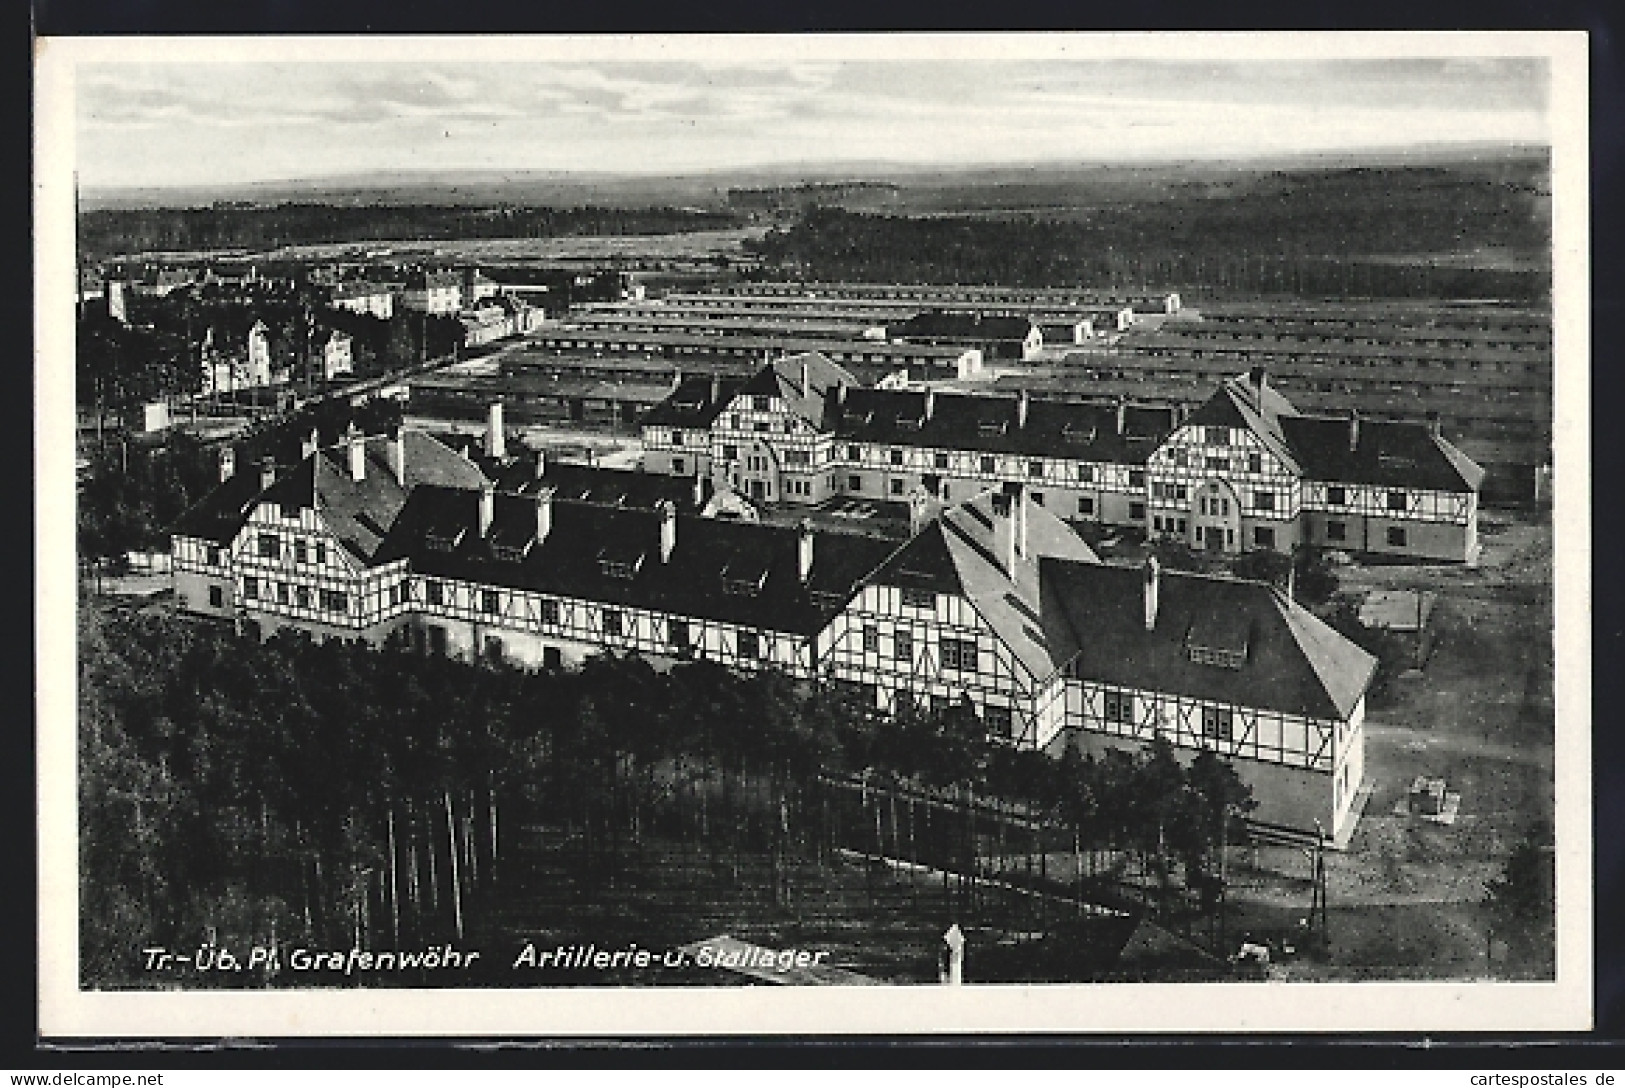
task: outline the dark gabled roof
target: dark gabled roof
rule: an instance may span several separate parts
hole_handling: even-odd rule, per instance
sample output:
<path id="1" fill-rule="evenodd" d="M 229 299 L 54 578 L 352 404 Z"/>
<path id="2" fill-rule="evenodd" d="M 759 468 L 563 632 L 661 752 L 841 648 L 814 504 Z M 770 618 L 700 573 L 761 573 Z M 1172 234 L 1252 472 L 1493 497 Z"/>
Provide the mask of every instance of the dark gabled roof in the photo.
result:
<path id="1" fill-rule="evenodd" d="M 807 584 L 799 580 L 797 528 L 678 515 L 675 547 L 668 562 L 660 561 L 660 513 L 554 500 L 549 535 L 518 560 L 495 558 L 489 540 L 478 536 L 478 491 L 428 486 L 415 489 L 379 553 L 380 561 L 408 556 L 415 573 L 525 590 L 809 636 L 814 635 L 853 594 L 858 583 L 895 549 L 895 543 L 864 536 L 819 531 L 814 534 L 813 563 Z M 509 543 L 535 533 L 537 502 L 530 496 L 495 494 L 491 534 Z M 724 576 L 766 568 L 760 591 L 754 595 L 725 591 Z M 465 531 L 450 552 L 431 549 L 424 540 L 429 530 L 455 524 Z M 600 561 L 635 562 L 639 555 L 643 560 L 629 579 L 607 573 Z M 613 542 L 614 555 L 605 554 L 607 542 Z"/>
<path id="2" fill-rule="evenodd" d="M 260 490 L 258 468 L 253 465 L 249 471 L 239 471 L 211 491 L 182 514 L 170 529 L 171 535 L 204 540 L 219 544 L 229 544 L 236 536 L 259 500 Z"/>
<path id="3" fill-rule="evenodd" d="M 257 504 L 264 501 L 305 509 L 315 504 L 328 528 L 352 556 L 366 563 L 371 560 L 412 487 L 426 483 L 478 489 L 484 478 L 476 466 L 427 434 L 406 429 L 403 433 L 406 487 L 397 482 L 389 465 L 388 437 L 363 438 L 365 478 L 356 482 L 349 477 L 347 447 L 344 441 L 306 457 L 296 465 L 281 470 L 269 488 L 261 489 L 259 465 L 245 466 L 178 519 L 171 533 L 226 543 L 236 536 Z"/>
<path id="4" fill-rule="evenodd" d="M 919 337 L 942 337 L 990 342 L 1023 342 L 1031 332 L 1033 324 L 1029 318 L 1006 316 L 985 316 L 972 312 L 948 312 L 931 310 L 919 313 L 900 324 L 894 333 L 902 338 Z"/>
<path id="5" fill-rule="evenodd" d="M 1248 375 L 1225 379 L 1211 397 L 1186 420 L 1188 424 L 1196 426 L 1218 426 L 1250 430 L 1275 455 L 1291 469 L 1301 467 L 1285 439 L 1281 420 L 1298 415 L 1296 408 L 1266 382 L 1255 384 Z"/>
<path id="6" fill-rule="evenodd" d="M 1434 435 L 1426 424 L 1359 420 L 1357 449 L 1348 448 L 1352 424 L 1348 418 L 1304 417 L 1282 419 L 1285 437 L 1305 472 L 1312 479 L 1325 482 L 1376 485 L 1451 492 L 1477 491 L 1483 480 L 1484 470 L 1441 436 Z"/>
<path id="7" fill-rule="evenodd" d="M 856 388 L 860 383 L 848 370 L 816 351 L 778 358 L 761 369 L 738 389 L 740 394 L 766 395 L 781 398 L 788 409 L 817 428 L 824 424 L 826 401 L 831 399 L 830 393 L 839 387 Z"/>
<path id="8" fill-rule="evenodd" d="M 1116 406 L 1030 398 L 1025 426 L 1018 426 L 1018 398 L 936 392 L 931 395 L 931 419 L 925 419 L 927 392 L 913 390 L 849 389 L 844 404 L 831 407 L 830 424 L 839 439 L 888 445 L 967 450 L 1142 465 L 1171 430 L 1171 412 L 1165 408 L 1124 407 L 1124 432 L 1117 431 L 1118 411 Z"/>
<path id="9" fill-rule="evenodd" d="M 1281 591 L 1265 583 L 1168 571 L 1160 573 L 1159 604 L 1154 631 L 1144 627 L 1144 572 L 1141 568 L 1049 560 L 1039 564 L 1046 595 L 1063 613 L 1077 647 L 1070 674 L 1089 681 L 1322 719 L 1347 718 L 1370 685 L 1377 660 L 1287 598 Z M 1188 649 L 1193 628 L 1201 638 L 1219 634 L 1227 643 L 1245 642 L 1246 653 L 1238 668 L 1193 662 Z"/>
<path id="10" fill-rule="evenodd" d="M 1097 562 L 1095 554 L 1069 527 L 1039 504 L 1027 502 L 1028 556 L 1017 560 L 1016 578 L 1012 581 L 1006 565 L 1013 521 L 998 505 L 1007 493 L 994 488 L 949 509 L 910 540 L 867 579 L 871 583 L 957 594 L 966 597 L 1032 675 L 1039 678 L 1049 677 L 1071 655 L 1070 634 L 1062 628 L 1059 641 L 1053 624 L 1045 623 L 1037 564 L 1041 557 L 1057 557 L 1084 563 Z"/>
<path id="11" fill-rule="evenodd" d="M 697 488 L 695 479 L 628 469 L 604 467 L 547 459 L 541 477 L 536 475 L 534 458 L 521 457 L 506 465 L 489 471 L 495 480 L 498 491 L 513 494 L 534 495 L 543 488 L 552 488 L 556 499 L 604 506 L 653 510 L 662 502 L 673 502 L 681 512 L 697 511 L 702 502 L 696 499 Z"/>
<path id="12" fill-rule="evenodd" d="M 736 378 L 717 378 L 715 388 L 717 396 L 713 397 L 713 379 L 706 376 L 693 376 L 682 379 L 677 388 L 662 402 L 649 410 L 640 421 L 641 425 L 696 429 L 708 429 L 727 404 L 741 388 L 744 382 Z"/>

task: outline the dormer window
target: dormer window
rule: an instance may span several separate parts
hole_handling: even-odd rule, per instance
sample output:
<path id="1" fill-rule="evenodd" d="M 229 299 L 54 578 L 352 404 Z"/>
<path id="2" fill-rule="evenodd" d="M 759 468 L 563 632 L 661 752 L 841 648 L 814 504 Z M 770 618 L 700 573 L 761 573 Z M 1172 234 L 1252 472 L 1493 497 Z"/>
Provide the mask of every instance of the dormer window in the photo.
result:
<path id="1" fill-rule="evenodd" d="M 451 552 L 459 545 L 466 533 L 466 527 L 458 526 L 453 528 L 436 528 L 429 530 L 425 537 L 425 541 L 430 550 L 441 552 Z"/>
<path id="2" fill-rule="evenodd" d="M 1084 427 L 1068 424 L 1063 430 L 1063 437 L 1065 441 L 1083 444 L 1092 443 L 1097 437 L 1097 428 L 1093 426 Z"/>
<path id="3" fill-rule="evenodd" d="M 632 580 L 641 568 L 644 556 L 640 555 L 634 559 L 612 558 L 600 556 L 598 561 L 601 574 L 607 577 L 625 581 Z"/>
<path id="4" fill-rule="evenodd" d="M 983 420 L 978 425 L 978 432 L 985 436 L 992 436 L 1003 435 L 1006 431 L 1007 423 L 1002 420 Z"/>
<path id="5" fill-rule="evenodd" d="M 902 430 L 918 432 L 922 426 L 922 420 L 917 417 L 900 417 L 896 419 L 896 427 Z"/>
<path id="6" fill-rule="evenodd" d="M 736 559 L 726 563 L 721 572 L 722 589 L 729 595 L 751 597 L 758 596 L 764 588 L 769 571 L 767 564 L 759 560 L 747 559 Z"/>
<path id="7" fill-rule="evenodd" d="M 494 542 L 492 546 L 493 556 L 500 561 L 509 562 L 519 562 L 526 557 L 534 544 L 534 538 L 525 540 L 522 544 Z"/>

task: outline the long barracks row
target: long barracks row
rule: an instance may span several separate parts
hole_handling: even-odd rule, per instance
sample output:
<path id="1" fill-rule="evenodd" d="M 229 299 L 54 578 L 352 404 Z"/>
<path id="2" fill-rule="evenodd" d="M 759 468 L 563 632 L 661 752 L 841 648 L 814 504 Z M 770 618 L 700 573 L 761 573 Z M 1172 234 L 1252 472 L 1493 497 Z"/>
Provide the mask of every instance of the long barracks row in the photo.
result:
<path id="1" fill-rule="evenodd" d="M 1022 483 L 1008 482 L 924 509 L 907 541 L 717 517 L 719 497 L 685 481 L 643 473 L 497 458 L 482 466 L 425 434 L 406 430 L 382 437 L 347 436 L 334 446 L 309 448 L 298 464 L 241 472 L 224 456 L 221 484 L 173 528 L 174 575 L 179 607 L 269 633 L 283 627 L 376 643 L 402 636 L 422 652 L 556 668 L 605 649 L 640 652 L 659 665 L 700 655 L 742 670 L 777 666 L 794 676 L 848 684 L 880 710 L 969 699 L 993 734 L 1053 753 L 1139 747 L 1162 735 L 1187 756 L 1207 747 L 1229 757 L 1259 798 L 1258 821 L 1304 830 L 1346 831 L 1362 776 L 1365 696 L 1376 662 L 1278 590 L 1261 583 L 1106 564 Z"/>

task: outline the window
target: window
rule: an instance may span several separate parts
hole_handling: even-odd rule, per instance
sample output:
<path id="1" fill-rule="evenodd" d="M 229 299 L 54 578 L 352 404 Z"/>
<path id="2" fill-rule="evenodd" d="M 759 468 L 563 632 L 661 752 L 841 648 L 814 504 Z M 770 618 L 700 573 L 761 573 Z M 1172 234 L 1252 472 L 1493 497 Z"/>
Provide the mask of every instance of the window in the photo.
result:
<path id="1" fill-rule="evenodd" d="M 1145 474 L 1143 470 L 1130 470 L 1128 474 L 1128 486 L 1138 488 L 1144 487 L 1145 483 Z"/>
<path id="2" fill-rule="evenodd" d="M 1206 427 L 1205 432 L 1205 440 L 1208 445 L 1221 446 L 1229 444 L 1229 429 L 1222 427 Z"/>
<path id="3" fill-rule="evenodd" d="M 1346 523 L 1341 521 L 1329 521 L 1326 522 L 1326 536 L 1329 541 L 1343 542 L 1346 538 Z"/>
<path id="4" fill-rule="evenodd" d="M 447 633 L 444 627 L 437 625 L 429 625 L 428 630 L 428 647 L 431 652 L 441 656 L 445 655 L 447 646 Z"/>
<path id="5" fill-rule="evenodd" d="M 1121 691 L 1106 691 L 1104 699 L 1104 716 L 1106 721 L 1127 724 L 1132 724 L 1134 720 L 1133 693 Z"/>
<path id="6" fill-rule="evenodd" d="M 945 668 L 976 672 L 979 664 L 976 641 L 967 639 L 943 638 L 941 642 L 942 663 Z"/>
<path id="7" fill-rule="evenodd" d="M 275 535 L 263 533 L 258 536 L 258 553 L 260 557 L 274 560 L 280 558 L 280 541 Z"/>
<path id="8" fill-rule="evenodd" d="M 282 504 L 280 508 L 281 516 L 285 519 L 297 520 L 300 516 L 300 507 L 296 504 Z"/>
<path id="9" fill-rule="evenodd" d="M 326 562 L 326 548 L 325 543 L 317 542 L 314 547 L 315 549 L 315 561 L 317 565 L 324 565 Z"/>
<path id="10" fill-rule="evenodd" d="M 901 593 L 901 604 L 906 607 L 930 610 L 934 610 L 936 605 L 936 595 L 932 591 L 909 588 L 902 588 Z"/>
<path id="11" fill-rule="evenodd" d="M 221 557 L 221 553 L 219 548 L 210 546 L 207 551 L 207 564 L 211 566 L 216 566 L 220 565 Z"/>
<path id="12" fill-rule="evenodd" d="M 428 604 L 438 606 L 443 603 L 443 589 L 442 584 L 436 581 L 429 581 L 425 583 L 425 599 Z"/>
<path id="13" fill-rule="evenodd" d="M 913 662 L 913 641 L 911 631 L 899 630 L 894 634 L 894 659 L 905 662 Z"/>
<path id="14" fill-rule="evenodd" d="M 940 469 L 947 469 L 949 464 L 949 459 L 946 453 L 939 452 L 934 454 L 933 463 L 935 468 Z"/>
<path id="15" fill-rule="evenodd" d="M 904 480 L 897 478 L 893 478 L 890 482 L 890 493 L 893 495 L 902 495 L 904 491 Z"/>
<path id="16" fill-rule="evenodd" d="M 276 585 L 276 598 L 278 603 L 286 606 L 289 602 L 289 595 L 287 583 L 279 582 Z"/>
<path id="17" fill-rule="evenodd" d="M 1229 708 L 1204 707 L 1202 713 L 1202 733 L 1205 738 L 1229 741 L 1233 739 L 1233 713 Z"/>
<path id="18" fill-rule="evenodd" d="M 1396 526 L 1391 526 L 1387 528 L 1386 537 L 1388 545 L 1394 547 L 1403 547 L 1407 546 L 1407 531 L 1404 527 Z"/>
<path id="19" fill-rule="evenodd" d="M 504 646 L 501 637 L 486 635 L 483 642 L 483 655 L 485 659 L 493 663 L 500 663 L 504 657 Z"/>
<path id="20" fill-rule="evenodd" d="M 490 614 L 500 613 L 500 597 L 498 592 L 493 590 L 482 590 L 481 595 L 481 611 Z"/>
<path id="21" fill-rule="evenodd" d="M 294 556 L 296 564 L 304 564 L 309 562 L 309 555 L 306 541 L 299 540 L 294 542 Z"/>
<path id="22" fill-rule="evenodd" d="M 686 648 L 690 646 L 689 628 L 687 622 L 678 620 L 669 620 L 667 633 L 670 644 L 678 648 Z"/>
<path id="23" fill-rule="evenodd" d="M 1344 505 L 1346 502 L 1346 492 L 1344 487 L 1329 487 L 1327 491 L 1327 503 L 1330 505 Z"/>
<path id="24" fill-rule="evenodd" d="M 1252 496 L 1254 508 L 1261 511 L 1273 511 L 1275 508 L 1275 496 L 1273 492 L 1269 492 L 1255 491 Z"/>
<path id="25" fill-rule="evenodd" d="M 1038 460 L 1032 460 L 1028 462 L 1027 473 L 1030 478 L 1036 478 L 1041 479 L 1044 475 L 1044 466 L 1042 461 Z"/>
<path id="26" fill-rule="evenodd" d="M 1032 502 L 1038 505 L 1044 505 L 1044 493 L 1035 491 L 1032 491 L 1030 495 Z"/>
<path id="27" fill-rule="evenodd" d="M 724 460 L 730 461 L 734 461 L 738 459 L 738 449 L 737 445 L 731 444 L 725 444 L 722 448 L 722 455 Z"/>
<path id="28" fill-rule="evenodd" d="M 879 644 L 878 629 L 872 625 L 867 625 L 862 628 L 861 637 L 861 645 L 864 652 L 875 653 L 879 651 Z"/>
<path id="29" fill-rule="evenodd" d="M 1205 459 L 1205 468 L 1210 471 L 1227 472 L 1230 470 L 1230 460 L 1225 457 L 1218 457 L 1210 456 Z"/>
<path id="30" fill-rule="evenodd" d="M 753 425 L 753 430 L 760 433 L 768 433 L 770 430 L 770 423 L 766 421 L 756 421 Z"/>
<path id="31" fill-rule="evenodd" d="M 980 471 L 985 474 L 992 474 L 996 472 L 996 465 L 995 458 L 988 456 L 984 456 L 980 458 Z"/>
<path id="32" fill-rule="evenodd" d="M 210 585 L 208 591 L 209 606 L 217 608 L 223 607 L 224 603 L 223 592 L 222 587 L 217 585 Z"/>
<path id="33" fill-rule="evenodd" d="M 764 395 L 756 395 L 752 397 L 752 407 L 758 411 L 769 411 L 771 408 L 771 397 Z"/>
<path id="34" fill-rule="evenodd" d="M 756 660 L 761 657 L 759 636 L 754 632 L 740 631 L 737 637 L 737 655 L 740 659 L 749 660 Z"/>
<path id="35" fill-rule="evenodd" d="M 1086 496 L 1078 498 L 1078 512 L 1080 516 L 1092 517 L 1095 513 L 1095 500 L 1091 497 Z"/>
<path id="36" fill-rule="evenodd" d="M 257 578 L 249 577 L 244 578 L 244 597 L 250 599 L 257 599 L 259 595 L 259 588 Z"/>
<path id="37" fill-rule="evenodd" d="M 1406 510 L 1407 506 L 1406 496 L 1403 491 L 1390 491 L 1387 495 L 1387 509 L 1390 511 L 1402 512 Z"/>
<path id="38" fill-rule="evenodd" d="M 862 490 L 862 481 L 861 476 L 853 475 L 848 477 L 848 489 L 853 492 L 857 492 Z"/>
<path id="39" fill-rule="evenodd" d="M 326 611 L 343 613 L 348 611 L 348 594 L 342 591 L 322 590 L 320 594 L 321 608 Z"/>
<path id="40" fill-rule="evenodd" d="M 674 458 L 672 462 L 673 470 L 674 474 L 683 474 L 686 470 L 686 463 L 684 458 Z"/>
<path id="41" fill-rule="evenodd" d="M 607 635 L 620 636 L 622 632 L 622 618 L 621 613 L 615 610 L 605 610 L 602 623 L 603 633 Z"/>
<path id="42" fill-rule="evenodd" d="M 1274 528 L 1261 526 L 1254 529 L 1254 542 L 1256 547 L 1273 549 L 1275 545 L 1275 532 Z"/>
<path id="43" fill-rule="evenodd" d="M 889 452 L 890 463 L 895 466 L 899 466 L 903 464 L 904 460 L 903 450 L 894 449 Z"/>
<path id="44" fill-rule="evenodd" d="M 1093 465 L 1081 465 L 1078 472 L 1080 482 L 1091 483 L 1095 481 L 1095 470 Z"/>
<path id="45" fill-rule="evenodd" d="M 671 443 L 675 448 L 684 445 L 684 436 L 682 431 L 673 431 L 671 437 Z"/>
<path id="46" fill-rule="evenodd" d="M 295 602 L 297 607 L 307 609 L 311 607 L 311 598 L 309 588 L 302 586 L 295 588 Z"/>
<path id="47" fill-rule="evenodd" d="M 1134 521 L 1143 521 L 1145 517 L 1145 504 L 1140 502 L 1131 502 L 1129 506 L 1129 518 Z"/>
<path id="48" fill-rule="evenodd" d="M 1186 464 L 1186 451 L 1182 448 L 1176 448 L 1169 451 L 1169 458 L 1172 464 L 1176 467 L 1183 468 Z"/>
<path id="49" fill-rule="evenodd" d="M 549 646 L 543 648 L 543 666 L 548 669 L 558 669 L 562 667 L 562 654 L 558 647 Z"/>
<path id="50" fill-rule="evenodd" d="M 847 458 L 851 461 L 859 461 L 861 457 L 860 447 L 857 445 L 847 445 Z"/>
<path id="51" fill-rule="evenodd" d="M 1005 738 L 1014 737 L 1014 718 L 1010 707 L 989 705 L 985 709 L 983 717 L 986 728 L 990 735 Z"/>

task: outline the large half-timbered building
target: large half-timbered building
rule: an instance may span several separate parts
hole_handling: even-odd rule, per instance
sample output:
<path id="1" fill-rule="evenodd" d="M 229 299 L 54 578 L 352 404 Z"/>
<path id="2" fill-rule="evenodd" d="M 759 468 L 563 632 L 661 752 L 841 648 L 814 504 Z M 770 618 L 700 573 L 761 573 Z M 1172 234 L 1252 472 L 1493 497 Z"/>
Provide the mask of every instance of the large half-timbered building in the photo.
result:
<path id="1" fill-rule="evenodd" d="M 998 484 L 1021 483 L 1060 518 L 1142 528 L 1152 538 L 1179 540 L 1194 548 L 1234 553 L 1249 550 L 1291 551 L 1300 544 L 1432 561 L 1476 562 L 1478 495 L 1484 472 L 1431 425 L 1303 415 L 1269 385 L 1262 367 L 1223 381 L 1207 402 L 1188 415 L 1183 409 L 970 394 L 915 388 L 863 388 L 836 364 L 816 354 L 777 359 L 727 399 L 687 413 L 691 431 L 646 427 L 649 470 L 698 474 L 708 467 L 753 501 L 770 504 L 819 502 L 838 494 L 901 502 L 917 490 L 948 504 Z M 703 419 L 711 420 L 710 460 L 675 458 L 667 442 L 697 448 Z M 678 396 L 695 397 L 685 386 L 654 418 L 679 415 Z"/>
<path id="2" fill-rule="evenodd" d="M 547 668 L 572 663 L 601 650 L 635 651 L 661 664 L 699 656 L 745 670 L 773 665 L 800 679 L 826 678 L 858 688 L 880 711 L 969 701 L 994 736 L 1042 750 L 1132 748 L 1161 735 L 1187 756 L 1206 747 L 1230 758 L 1257 793 L 1260 821 L 1335 835 L 1347 826 L 1360 782 L 1364 696 L 1376 663 L 1278 590 L 1256 583 L 1106 565 L 1024 481 L 983 488 L 939 505 L 905 543 L 815 528 L 706 517 L 693 487 L 645 487 L 585 466 L 550 472 L 545 459 L 485 464 L 412 430 L 383 439 L 347 435 L 330 449 L 310 445 L 297 465 L 238 474 L 227 459 L 221 485 L 175 526 L 172 549 L 178 603 L 188 611 L 238 620 L 264 633 L 292 625 L 324 638 L 407 639 L 422 651 Z"/>

